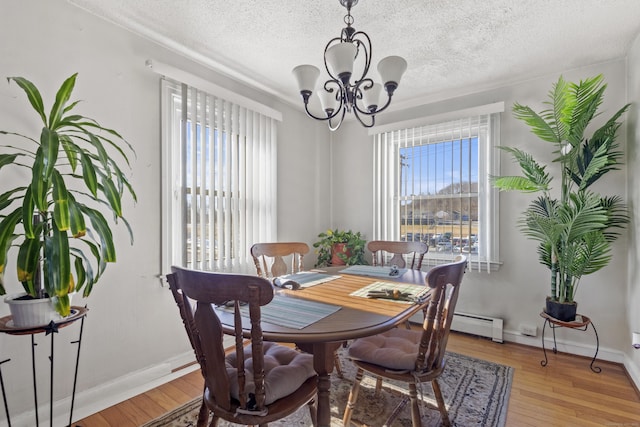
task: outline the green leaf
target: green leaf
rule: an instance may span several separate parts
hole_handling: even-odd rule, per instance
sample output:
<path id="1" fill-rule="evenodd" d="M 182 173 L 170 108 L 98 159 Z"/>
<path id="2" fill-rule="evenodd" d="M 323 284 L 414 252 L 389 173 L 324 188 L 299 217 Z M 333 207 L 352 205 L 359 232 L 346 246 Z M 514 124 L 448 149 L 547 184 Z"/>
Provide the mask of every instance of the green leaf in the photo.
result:
<path id="1" fill-rule="evenodd" d="M 45 236 L 44 268 L 45 274 L 45 289 L 49 296 L 63 296 L 73 291 L 73 278 L 71 272 L 69 243 L 67 233 L 59 230 L 54 222 L 51 227 L 52 231 L 51 236 Z"/>
<path id="2" fill-rule="evenodd" d="M 0 211 L 3 211 L 15 201 L 20 199 L 24 197 L 24 195 L 20 197 L 11 197 L 15 194 L 26 190 L 26 187 L 17 187 L 4 193 L 0 195 Z"/>
<path id="3" fill-rule="evenodd" d="M 91 133 L 87 132 L 89 138 L 92 145 L 96 148 L 99 160 L 105 172 L 108 173 L 109 171 L 109 157 L 100 140 L 97 136 Z"/>
<path id="4" fill-rule="evenodd" d="M 33 239 L 25 239 L 20 246 L 17 259 L 17 271 L 18 279 L 23 285 L 23 286 L 32 297 L 37 297 L 37 290 L 35 284 L 35 279 L 39 265 L 42 243 L 37 237 Z"/>
<path id="5" fill-rule="evenodd" d="M 35 238 L 34 227 L 33 228 L 35 210 L 35 206 L 33 196 L 32 198 L 31 186 L 28 186 L 23 200 L 22 211 L 22 221 L 24 229 L 24 233 L 26 238 L 31 239 Z"/>
<path id="6" fill-rule="evenodd" d="M 54 216 L 53 214 L 54 221 L 58 230 L 63 231 L 69 230 L 70 226 L 69 195 L 63 178 L 57 170 L 54 170 L 53 177 L 53 188 L 52 195 L 54 203 Z"/>
<path id="7" fill-rule="evenodd" d="M 101 257 L 104 262 L 116 262 L 116 254 L 112 234 L 107 222 L 102 214 L 98 211 L 83 205 L 80 205 L 81 210 L 90 219 L 93 229 L 98 236 L 100 240 Z"/>
<path id="8" fill-rule="evenodd" d="M 32 172 L 32 181 L 30 186 L 35 204 L 39 211 L 44 212 L 48 210 L 47 198 L 47 194 L 50 184 L 49 180 L 45 179 L 44 172 L 44 163 L 42 147 L 39 147 L 36 153 L 36 157 L 34 161 Z"/>
<path id="9" fill-rule="evenodd" d="M 74 88 L 77 75 L 77 72 L 63 82 L 56 95 L 56 99 L 52 107 L 49 118 L 49 126 L 53 131 L 57 130 L 60 124 L 60 119 L 67 103 Z"/>
<path id="10" fill-rule="evenodd" d="M 86 226 L 83 214 L 78 204 L 73 196 L 69 193 L 69 208 L 70 226 L 71 232 L 74 238 L 78 238 L 86 235 Z"/>
<path id="11" fill-rule="evenodd" d="M 43 127 L 40 139 L 40 142 L 43 155 L 43 164 L 44 168 L 43 175 L 43 179 L 49 180 L 57 162 L 59 150 L 59 141 L 58 134 L 46 127 Z"/>
<path id="12" fill-rule="evenodd" d="M 85 269 L 83 263 L 83 259 L 80 257 L 76 257 L 74 263 L 77 280 L 75 286 L 75 290 L 78 291 L 84 286 L 87 277 Z"/>
<path id="13" fill-rule="evenodd" d="M 83 178 L 86 185 L 89 190 L 94 197 L 97 197 L 97 190 L 98 188 L 96 171 L 90 157 L 84 153 L 80 151 L 80 158 L 82 166 Z"/>
<path id="14" fill-rule="evenodd" d="M 10 77 L 6 79 L 10 82 L 12 79 L 25 92 L 27 96 L 29 101 L 36 112 L 40 116 L 42 120 L 43 124 L 47 125 L 47 119 L 44 111 L 44 107 L 41 95 L 35 85 L 28 80 L 24 78 L 20 77 Z"/>
<path id="15" fill-rule="evenodd" d="M 59 135 L 60 144 L 63 148 L 73 173 L 77 169 L 78 160 L 77 153 L 75 143 L 74 145 L 70 136 L 66 135 Z"/>
<path id="16" fill-rule="evenodd" d="M 13 241 L 17 237 L 13 234 L 17 223 L 21 220 L 22 215 L 22 207 L 19 207 L 2 219 L 0 223 L 0 280 L 2 280 L 6 265 L 9 247 L 10 248 Z M 3 286 L 1 286 L 0 293 L 1 295 L 4 290 Z"/>
<path id="17" fill-rule="evenodd" d="M 4 273 L 7 262 L 7 258 L 10 247 L 11 249 L 11 244 L 17 236 L 13 234 L 17 224 L 22 216 L 22 207 L 18 208 L 5 217 L 0 222 L 0 295 L 4 295 L 6 292 L 4 288 Z"/>
<path id="18" fill-rule="evenodd" d="M 22 154 L 1 154 L 0 152 L 0 170 L 3 167 L 14 163 L 16 158 Z"/>
<path id="19" fill-rule="evenodd" d="M 66 295 L 55 296 L 51 298 L 55 309 L 60 315 L 64 317 L 69 316 L 70 312 L 70 300 L 69 296 L 65 294 Z"/>
<path id="20" fill-rule="evenodd" d="M 122 217 L 121 196 L 111 179 L 105 176 L 104 176 L 102 180 L 103 187 L 103 191 L 111 208 L 117 217 Z"/>

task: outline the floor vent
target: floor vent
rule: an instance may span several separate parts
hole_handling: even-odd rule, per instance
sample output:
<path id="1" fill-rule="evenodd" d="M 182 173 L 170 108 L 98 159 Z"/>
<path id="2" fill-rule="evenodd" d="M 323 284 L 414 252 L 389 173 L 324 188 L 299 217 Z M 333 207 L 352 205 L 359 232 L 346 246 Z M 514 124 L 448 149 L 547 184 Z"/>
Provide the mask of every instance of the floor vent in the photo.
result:
<path id="1" fill-rule="evenodd" d="M 459 312 L 455 312 L 454 315 L 451 330 L 457 331 L 490 338 L 496 342 L 503 343 L 503 319 L 493 318 L 485 316 Z"/>

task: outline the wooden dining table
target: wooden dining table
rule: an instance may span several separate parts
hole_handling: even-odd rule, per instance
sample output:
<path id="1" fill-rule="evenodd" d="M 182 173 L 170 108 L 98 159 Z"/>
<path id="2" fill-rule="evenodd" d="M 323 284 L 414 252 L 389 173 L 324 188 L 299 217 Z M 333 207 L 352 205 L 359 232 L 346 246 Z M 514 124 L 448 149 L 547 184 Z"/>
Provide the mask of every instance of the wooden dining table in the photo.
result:
<path id="1" fill-rule="evenodd" d="M 406 322 L 412 315 L 421 310 L 424 304 L 402 303 L 387 299 L 376 299 L 349 295 L 375 282 L 395 282 L 424 285 L 426 272 L 414 270 L 408 270 L 399 276 L 393 277 L 365 276 L 340 273 L 341 268 L 334 267 L 325 272 L 341 277 L 316 285 L 296 290 L 278 289 L 275 293 L 281 298 L 298 298 L 338 306 L 339 310 L 301 329 L 293 328 L 270 323 L 263 318 L 261 323 L 264 340 L 285 343 L 294 343 L 299 349 L 313 354 L 314 368 L 318 375 L 317 419 L 319 427 L 329 427 L 331 419 L 330 396 L 330 375 L 334 368 L 334 353 L 345 341 L 381 333 Z M 233 334 L 233 313 L 222 312 L 218 313 L 226 333 Z M 247 324 L 243 326 L 245 338 L 250 338 L 250 326 L 247 318 Z"/>

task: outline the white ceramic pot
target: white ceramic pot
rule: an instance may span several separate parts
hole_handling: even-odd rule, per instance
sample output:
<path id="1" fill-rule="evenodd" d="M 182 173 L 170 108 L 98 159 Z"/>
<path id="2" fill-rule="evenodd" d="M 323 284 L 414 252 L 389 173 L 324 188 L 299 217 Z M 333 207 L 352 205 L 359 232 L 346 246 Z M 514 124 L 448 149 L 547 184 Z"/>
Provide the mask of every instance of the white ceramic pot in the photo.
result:
<path id="1" fill-rule="evenodd" d="M 27 299 L 21 300 L 16 298 L 27 295 L 26 293 L 12 294 L 5 297 L 5 302 L 9 305 L 13 322 L 12 326 L 16 328 L 25 328 L 43 326 L 47 325 L 53 320 L 55 322 L 63 318 L 56 312 L 53 304 L 49 298 L 39 299 Z"/>

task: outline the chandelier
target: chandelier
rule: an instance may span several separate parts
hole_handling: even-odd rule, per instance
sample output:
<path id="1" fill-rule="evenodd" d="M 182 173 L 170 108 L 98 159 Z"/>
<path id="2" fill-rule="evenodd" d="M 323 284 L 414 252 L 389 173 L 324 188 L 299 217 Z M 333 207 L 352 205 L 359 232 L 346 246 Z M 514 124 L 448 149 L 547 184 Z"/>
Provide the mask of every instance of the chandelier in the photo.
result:
<path id="1" fill-rule="evenodd" d="M 364 127 L 374 127 L 376 114 L 381 112 L 389 106 L 394 92 L 398 86 L 402 75 L 407 67 L 406 61 L 398 56 L 390 56 L 383 59 L 378 63 L 378 71 L 383 82 L 387 97 L 386 102 L 380 107 L 380 96 L 383 86 L 367 76 L 371 62 L 372 49 L 370 37 L 364 31 L 356 31 L 352 25 L 354 21 L 350 9 L 357 4 L 359 0 L 338 0 L 347 10 L 344 20 L 346 27 L 342 29 L 341 35 L 330 40 L 324 49 L 324 62 L 325 68 L 330 77 L 318 91 L 322 109 L 326 116 L 320 118 L 309 111 L 309 100 L 315 88 L 320 72 L 318 68 L 312 65 L 302 65 L 295 67 L 292 71 L 297 81 L 307 115 L 317 120 L 328 121 L 329 128 L 333 131 L 339 128 L 343 121 L 347 112 L 352 113 Z M 363 58 L 357 63 L 363 68 L 360 76 L 354 80 L 354 65 L 358 57 Z"/>

